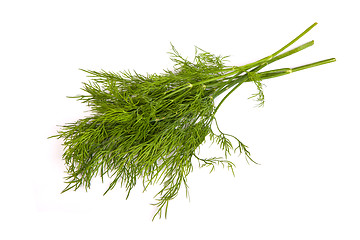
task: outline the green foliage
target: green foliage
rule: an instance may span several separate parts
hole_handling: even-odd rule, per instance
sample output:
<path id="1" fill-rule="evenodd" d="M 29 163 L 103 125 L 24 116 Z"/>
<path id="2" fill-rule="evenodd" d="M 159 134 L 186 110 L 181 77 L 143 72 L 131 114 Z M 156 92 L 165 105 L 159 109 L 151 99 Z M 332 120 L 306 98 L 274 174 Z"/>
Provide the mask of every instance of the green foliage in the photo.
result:
<path id="1" fill-rule="evenodd" d="M 264 94 L 263 90 L 263 86 L 266 86 L 261 82 L 262 80 L 258 75 L 258 74 L 250 72 L 249 74 L 248 72 L 248 77 L 250 81 L 252 81 L 255 85 L 258 91 L 257 93 L 252 95 L 249 99 L 254 98 L 256 98 L 256 102 L 257 100 L 259 102 L 257 106 L 259 107 L 263 107 L 265 102 Z"/>
<path id="2" fill-rule="evenodd" d="M 64 125 L 55 137 L 63 139 L 64 149 L 63 157 L 67 168 L 66 187 L 62 192 L 83 187 L 89 190 L 93 177 L 109 177 L 113 180 L 104 194 L 118 185 L 126 188 L 128 195 L 138 181 L 142 182 L 145 191 L 150 185 L 159 184 L 163 187 L 155 197 L 158 210 L 154 216 L 161 216 L 164 209 L 166 214 L 169 201 L 177 196 L 182 186 L 188 192 L 187 176 L 193 170 L 192 159 L 197 159 L 201 167 L 209 166 L 213 172 L 216 165 L 222 165 L 233 172 L 234 164 L 226 159 L 230 154 L 237 151 L 244 154 L 247 160 L 253 161 L 246 146 L 237 138 L 220 130 L 214 114 L 226 98 L 242 83 L 251 81 L 255 83 L 258 93 L 252 96 L 260 102 L 260 106 L 264 105 L 263 80 L 289 73 L 288 69 L 281 69 L 263 72 L 257 72 L 270 63 L 283 57 L 277 53 L 250 64 L 238 67 L 225 65 L 226 57 L 216 56 L 197 47 L 194 61 L 190 61 L 182 57 L 172 45 L 171 59 L 174 63 L 174 70 L 165 70 L 163 74 L 154 74 L 142 75 L 135 72 L 118 72 L 82 70 L 92 79 L 81 88 L 86 93 L 73 97 L 91 107 L 92 115 L 69 124 Z M 194 153 L 204 141 L 207 136 L 224 151 L 225 158 L 201 158 Z M 229 89 L 231 89 L 216 107 L 214 100 Z M 290 55 L 304 49 L 305 44 L 283 54 Z M 333 61 L 330 59 L 321 64 Z M 211 128 L 214 122 L 216 129 Z M 310 64 L 306 68 L 314 66 Z M 236 143 L 235 147 L 231 141 Z"/>

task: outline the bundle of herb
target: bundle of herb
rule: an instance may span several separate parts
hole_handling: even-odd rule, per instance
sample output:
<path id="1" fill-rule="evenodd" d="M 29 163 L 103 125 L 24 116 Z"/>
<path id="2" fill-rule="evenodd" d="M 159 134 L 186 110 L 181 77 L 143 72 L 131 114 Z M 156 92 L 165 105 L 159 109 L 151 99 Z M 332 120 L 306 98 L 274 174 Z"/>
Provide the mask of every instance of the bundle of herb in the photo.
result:
<path id="1" fill-rule="evenodd" d="M 82 87 L 86 94 L 74 97 L 91 107 L 92 115 L 69 124 L 64 125 L 55 137 L 63 139 L 64 149 L 63 157 L 67 168 L 66 187 L 63 192 L 83 186 L 88 190 L 93 177 L 99 175 L 103 179 L 106 174 L 113 179 L 105 194 L 117 184 L 126 188 L 128 195 L 139 179 L 143 183 L 144 191 L 152 184 L 161 184 L 162 188 L 156 196 L 158 210 L 154 216 L 160 216 L 165 209 L 165 218 L 169 201 L 177 196 L 182 185 L 188 192 L 187 177 L 193 168 L 192 159 L 199 162 L 200 166 L 210 166 L 212 171 L 216 165 L 222 165 L 233 171 L 234 163 L 225 159 L 233 150 L 244 154 L 247 160 L 253 161 L 246 146 L 236 137 L 221 131 L 216 121 L 215 114 L 226 98 L 245 82 L 254 82 L 259 92 L 251 96 L 258 101 L 260 106 L 264 105 L 263 80 L 280 76 L 335 61 L 333 58 L 293 68 L 284 68 L 260 72 L 260 70 L 271 63 L 298 52 L 313 45 L 313 40 L 286 52 L 282 52 L 316 25 L 315 23 L 296 38 L 274 53 L 258 61 L 241 66 L 226 66 L 224 57 L 214 55 L 196 47 L 196 56 L 192 62 L 182 57 L 172 45 L 171 59 L 174 63 L 174 70 L 167 70 L 161 74 L 152 74 L 144 75 L 128 72 L 115 72 L 82 70 L 91 75 L 91 80 Z M 195 152 L 204 141 L 207 136 L 224 150 L 225 158 L 200 158 Z M 216 106 L 214 100 L 220 96 L 224 96 Z"/>

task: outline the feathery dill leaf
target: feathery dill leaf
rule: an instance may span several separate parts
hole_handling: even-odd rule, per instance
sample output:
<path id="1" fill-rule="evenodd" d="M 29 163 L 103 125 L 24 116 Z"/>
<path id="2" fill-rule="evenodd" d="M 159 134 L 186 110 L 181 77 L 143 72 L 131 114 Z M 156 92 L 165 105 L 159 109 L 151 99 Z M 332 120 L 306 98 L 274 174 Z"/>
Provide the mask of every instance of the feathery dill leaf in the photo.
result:
<path id="1" fill-rule="evenodd" d="M 197 47 L 194 60 L 190 61 L 182 57 L 172 44 L 170 57 L 174 64 L 173 70 L 166 70 L 161 74 L 151 74 L 143 75 L 130 71 L 118 72 L 82 70 L 88 74 L 91 80 L 83 85 L 84 94 L 73 97 L 89 106 L 93 114 L 77 121 L 63 126 L 54 137 L 63 139 L 64 149 L 63 157 L 67 170 L 65 181 L 67 185 L 63 192 L 82 187 L 89 189 L 93 178 L 99 175 L 102 179 L 107 176 L 113 180 L 104 194 L 118 185 L 127 189 L 127 197 L 138 181 L 142 182 L 145 191 L 150 185 L 159 184 L 163 187 L 155 197 L 158 210 L 154 216 L 166 216 L 169 202 L 177 196 L 182 186 L 188 194 L 187 177 L 193 168 L 192 159 L 197 159 L 200 167 L 210 167 L 212 172 L 218 164 L 232 171 L 235 165 L 226 158 L 234 152 L 245 155 L 246 160 L 253 161 L 247 147 L 236 137 L 221 131 L 215 117 L 217 111 L 226 98 L 244 82 L 253 82 L 259 92 L 249 98 L 256 98 L 260 106 L 264 106 L 263 80 L 284 75 L 296 71 L 335 61 L 333 58 L 295 68 L 285 68 L 259 72 L 263 68 L 273 62 L 296 53 L 313 45 L 313 41 L 281 54 L 283 51 L 316 25 L 316 22 L 297 37 L 275 53 L 255 62 L 241 66 L 225 66 L 226 57 L 217 56 Z M 204 159 L 194 153 L 204 141 L 207 136 L 224 151 L 225 158 L 216 157 Z M 214 100 L 228 90 L 228 92 L 216 107 Z M 212 128 L 214 122 L 216 129 Z"/>

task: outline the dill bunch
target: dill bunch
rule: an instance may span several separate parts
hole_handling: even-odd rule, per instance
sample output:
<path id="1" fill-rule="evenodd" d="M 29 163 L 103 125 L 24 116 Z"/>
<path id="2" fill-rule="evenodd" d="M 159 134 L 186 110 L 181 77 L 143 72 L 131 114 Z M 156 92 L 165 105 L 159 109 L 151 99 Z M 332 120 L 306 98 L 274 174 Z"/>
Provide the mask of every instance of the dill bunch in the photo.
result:
<path id="1" fill-rule="evenodd" d="M 174 63 L 174 68 L 161 74 L 152 74 L 142 75 L 131 71 L 118 72 L 82 70 L 92 79 L 81 88 L 86 93 L 73 97 L 91 107 L 92 115 L 63 126 L 54 137 L 63 139 L 64 150 L 63 157 L 67 168 L 66 187 L 63 192 L 82 187 L 89 189 L 93 178 L 98 175 L 103 179 L 106 175 L 112 180 L 104 195 L 118 184 L 127 189 L 127 198 L 138 181 L 142 182 L 145 191 L 150 185 L 159 184 L 163 187 L 155 197 L 157 210 L 154 216 L 166 215 L 169 201 L 177 196 L 182 185 L 188 194 L 187 176 L 193 169 L 192 159 L 196 159 L 201 167 L 208 166 L 213 170 L 217 164 L 233 171 L 234 163 L 225 159 L 233 152 L 243 153 L 247 161 L 253 161 L 246 146 L 236 137 L 221 131 L 216 121 L 215 114 L 225 99 L 243 83 L 252 81 L 259 91 L 251 97 L 256 99 L 261 107 L 264 103 L 263 80 L 280 76 L 301 70 L 335 61 L 333 58 L 293 68 L 284 68 L 260 72 L 261 69 L 273 62 L 298 52 L 313 45 L 313 40 L 286 52 L 282 52 L 316 25 L 315 23 L 286 45 L 274 53 L 258 61 L 242 66 L 225 66 L 226 57 L 214 55 L 197 47 L 194 60 L 190 61 L 185 58 L 172 45 L 171 59 Z M 224 151 L 225 158 L 200 158 L 196 152 L 207 136 Z M 214 99 L 223 96 L 219 104 L 215 105 Z"/>

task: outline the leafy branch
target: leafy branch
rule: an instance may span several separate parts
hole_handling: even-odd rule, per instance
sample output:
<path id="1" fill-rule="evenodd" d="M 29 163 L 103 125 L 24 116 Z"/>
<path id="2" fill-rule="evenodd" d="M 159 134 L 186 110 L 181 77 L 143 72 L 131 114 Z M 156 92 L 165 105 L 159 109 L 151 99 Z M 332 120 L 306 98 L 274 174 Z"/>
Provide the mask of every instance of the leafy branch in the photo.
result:
<path id="1" fill-rule="evenodd" d="M 260 107 L 264 105 L 263 81 L 272 78 L 335 61 L 333 58 L 293 68 L 284 68 L 259 72 L 265 67 L 272 63 L 301 51 L 313 45 L 312 41 L 288 51 L 284 51 L 314 27 L 315 23 L 294 39 L 276 52 L 260 60 L 241 66 L 225 66 L 227 57 L 214 55 L 197 47 L 194 60 L 190 61 L 183 57 L 172 44 L 171 59 L 174 63 L 174 68 L 161 74 L 151 74 L 143 75 L 130 71 L 117 72 L 85 70 L 91 80 L 83 85 L 84 94 L 72 97 L 91 107 L 92 115 L 65 125 L 53 137 L 62 139 L 64 147 L 63 157 L 67 170 L 65 181 L 67 185 L 63 191 L 76 190 L 83 186 L 86 190 L 90 188 L 92 179 L 99 175 L 102 180 L 107 176 L 113 179 L 104 194 L 118 186 L 123 187 L 127 190 L 127 198 L 138 181 L 142 182 L 145 191 L 150 185 L 161 184 L 162 188 L 155 197 L 157 202 L 153 204 L 158 208 L 154 218 L 164 213 L 166 218 L 169 201 L 175 198 L 183 186 L 188 194 L 187 177 L 193 168 L 191 160 L 196 157 L 202 167 L 211 167 L 211 173 L 217 164 L 226 167 L 234 173 L 235 164 L 226 158 L 235 151 L 245 155 L 246 160 L 254 162 L 247 147 L 236 137 L 221 131 L 215 117 L 216 112 L 229 95 L 245 82 L 254 82 L 258 92 L 250 97 L 257 99 Z M 208 137 L 223 150 L 225 158 L 201 158 L 194 153 Z M 221 97 L 221 101 L 215 106 L 215 99 Z M 211 124 L 215 123 L 217 134 Z M 230 139 L 236 142 L 235 149 Z"/>

